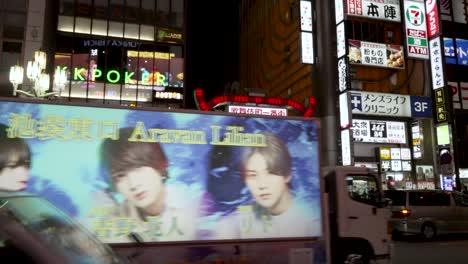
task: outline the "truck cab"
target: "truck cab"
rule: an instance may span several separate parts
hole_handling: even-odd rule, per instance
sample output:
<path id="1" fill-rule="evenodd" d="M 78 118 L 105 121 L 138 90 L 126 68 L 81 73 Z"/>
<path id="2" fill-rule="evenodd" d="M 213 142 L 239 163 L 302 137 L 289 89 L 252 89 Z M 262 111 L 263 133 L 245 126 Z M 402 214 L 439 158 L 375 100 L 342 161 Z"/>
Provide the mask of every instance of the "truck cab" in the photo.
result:
<path id="1" fill-rule="evenodd" d="M 390 213 L 383 195 L 382 186 L 377 175 L 369 169 L 347 166 L 342 167 L 337 167 L 332 171 L 325 175 L 325 201 L 328 205 L 328 213 L 330 236 L 331 263 L 346 263 L 354 258 L 359 258 L 364 263 L 374 262 L 381 263 L 390 263 L 390 249 L 391 237 L 389 233 L 388 224 Z"/>

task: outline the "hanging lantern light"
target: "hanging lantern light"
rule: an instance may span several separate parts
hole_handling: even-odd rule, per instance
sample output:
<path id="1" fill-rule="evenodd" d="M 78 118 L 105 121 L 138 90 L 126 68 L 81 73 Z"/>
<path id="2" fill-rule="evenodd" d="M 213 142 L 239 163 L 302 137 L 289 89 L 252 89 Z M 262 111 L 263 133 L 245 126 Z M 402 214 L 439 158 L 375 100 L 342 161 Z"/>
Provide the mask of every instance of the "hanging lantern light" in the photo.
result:
<path id="1" fill-rule="evenodd" d="M 38 64 L 40 70 L 44 70 L 45 69 L 47 60 L 46 53 L 42 51 L 35 51 L 34 56 L 34 62 L 35 60 Z"/>
<path id="2" fill-rule="evenodd" d="M 65 85 L 67 81 L 67 73 L 65 70 L 58 68 L 56 68 L 54 75 L 54 79 L 55 89 L 53 90 L 63 90 Z"/>
<path id="3" fill-rule="evenodd" d="M 10 82 L 14 85 L 18 85 L 23 83 L 23 78 L 24 70 L 22 66 L 17 65 L 10 67 L 10 71 L 9 78 Z"/>

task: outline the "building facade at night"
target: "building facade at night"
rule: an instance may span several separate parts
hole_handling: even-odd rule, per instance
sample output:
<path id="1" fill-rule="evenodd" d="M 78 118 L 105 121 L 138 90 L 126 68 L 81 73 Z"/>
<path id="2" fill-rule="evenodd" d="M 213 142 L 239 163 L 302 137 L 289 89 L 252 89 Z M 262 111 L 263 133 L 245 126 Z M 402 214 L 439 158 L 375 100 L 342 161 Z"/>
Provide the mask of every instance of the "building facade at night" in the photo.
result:
<path id="1" fill-rule="evenodd" d="M 30 50 L 39 49 L 42 42 L 43 38 L 38 29 L 43 23 L 43 18 L 39 23 L 35 23 L 35 27 L 28 27 L 29 23 L 28 18 L 31 19 L 37 11 L 41 10 L 41 6 L 34 4 L 40 1 L 29 3 L 27 0 L 21 0 L 17 1 L 1 1 L 0 11 L 2 19 L 0 33 L 0 46 L 1 44 L 0 53 L 1 58 L 0 75 L 0 96 L 11 96 L 12 92 L 12 86 L 9 82 L 9 75 L 10 67 L 18 63 L 23 64 L 23 56 L 31 56 Z M 44 14 L 40 17 L 44 18 Z"/>
<path id="2" fill-rule="evenodd" d="M 56 68 L 66 70 L 67 78 L 59 100 L 132 106 L 154 106 L 178 108 L 194 102 L 189 92 L 206 79 L 218 86 L 218 92 L 211 90 L 206 93 L 221 95 L 226 80 L 239 85 L 237 91 L 226 86 L 225 92 L 242 94 L 257 88 L 266 96 L 292 99 L 302 103 L 311 96 L 318 98 L 316 115 L 320 118 L 326 135 L 321 146 L 324 166 L 334 166 L 340 164 L 373 167 L 381 173 L 383 181 L 394 180 L 399 188 L 444 188 L 444 176 L 460 189 L 460 176 L 464 178 L 468 155 L 464 147 L 467 143 L 467 84 L 466 73 L 466 0 L 434 1 L 387 0 L 377 1 L 253 1 L 249 0 L 227 1 L 238 12 L 235 22 L 229 27 L 224 26 L 220 18 L 227 16 L 227 4 L 220 6 L 200 32 L 190 32 L 188 22 L 188 9 L 200 14 L 204 7 L 184 0 L 43 0 L 33 1 L 20 0 L 12 2 L 3 0 L 0 9 L 4 18 L 1 28 L 1 73 L 0 91 L 3 96 L 11 96 L 12 87 L 8 80 L 9 67 L 17 63 L 25 66 L 37 49 L 48 53 L 48 72 L 53 73 Z M 421 29 L 423 21 L 427 27 L 434 17 L 427 16 L 422 20 L 412 15 L 419 8 L 429 14 L 428 3 L 435 3 L 440 21 L 440 32 L 428 38 L 420 37 L 430 31 Z M 435 79 L 428 41 L 441 38 L 445 80 Z M 358 106 L 356 100 L 374 96 L 393 102 L 387 113 L 373 113 L 368 110 L 386 106 L 377 103 Z M 410 159 L 383 160 L 380 152 L 388 149 L 412 154 Z M 437 107 L 435 81 L 442 81 L 445 108 Z M 203 43 L 198 48 L 187 49 L 189 32 Z M 233 44 L 234 52 L 225 49 L 227 36 L 238 41 L 238 47 Z M 448 124 L 449 144 L 437 143 L 444 130 Z M 440 156 L 449 151 L 454 161 L 450 164 L 441 164 Z M 416 113 L 418 106 L 430 107 L 433 112 Z M 376 130 L 359 128 L 357 121 L 361 124 L 374 124 Z M 228 75 L 218 70 L 233 61 Z M 208 68 L 199 67 L 194 61 L 207 62 Z M 437 121 L 440 112 L 447 115 L 445 120 Z M 304 20 L 304 12 L 312 10 L 310 17 Z M 373 137 L 362 136 L 363 132 L 373 133 Z M 383 136 L 392 133 L 400 139 Z M 312 55 L 305 54 L 306 49 L 312 49 Z M 304 24 L 310 23 L 310 29 L 304 29 Z M 304 36 L 309 36 L 312 41 L 306 42 Z M 387 127 L 398 123 L 397 129 Z M 24 89 L 30 85 L 25 79 Z M 409 107 L 408 113 L 403 111 L 403 107 Z M 414 36 L 407 32 L 420 32 Z M 238 26 L 238 33 L 231 29 Z"/>
<path id="3" fill-rule="evenodd" d="M 439 136 L 436 129 L 437 107 L 433 98 L 435 94 L 431 69 L 432 65 L 427 38 L 426 18 L 413 15 L 426 13 L 426 2 L 444 6 L 450 1 L 404 1 L 394 0 L 372 1 L 282 1 L 271 3 L 267 1 L 241 1 L 240 10 L 240 87 L 260 87 L 265 89 L 267 95 L 302 100 L 310 95 L 318 98 L 317 113 L 325 130 L 322 147 L 323 165 L 330 167 L 338 164 L 371 167 L 380 173 L 385 188 L 409 189 L 440 188 L 447 189 L 458 188 L 456 170 L 447 169 L 455 164 L 441 164 L 440 157 L 449 146 L 437 144 Z M 314 39 L 312 43 L 315 63 L 304 63 L 304 26 L 310 22 Z M 312 19 L 307 18 L 307 8 L 312 8 Z"/>
<path id="4" fill-rule="evenodd" d="M 55 67 L 67 68 L 69 84 L 62 93 L 63 97 L 75 100 L 84 99 L 88 101 L 103 101 L 107 103 L 117 103 L 123 105 L 129 105 L 136 102 L 140 105 L 152 105 L 159 102 L 175 107 L 181 104 L 183 99 L 184 77 L 184 51 L 183 38 L 184 16 L 184 0 L 144 0 L 140 1 L 108 0 L 83 1 L 65 0 L 60 2 L 57 25 Z"/>
<path id="5" fill-rule="evenodd" d="M 57 67 L 67 72 L 67 84 L 62 88 L 60 100 L 81 101 L 122 105 L 157 106 L 178 108 L 183 106 L 184 94 L 185 47 L 184 42 L 185 12 L 184 0 L 143 0 L 139 1 L 111 0 L 67 0 L 55 1 L 44 0 L 25 3 L 25 12 L 27 19 L 24 42 L 18 57 L 23 58 L 23 66 L 31 58 L 31 54 L 36 50 L 46 51 L 48 55 L 48 72 L 52 74 Z M 37 33 L 35 45 L 27 45 L 29 38 L 28 28 Z"/>

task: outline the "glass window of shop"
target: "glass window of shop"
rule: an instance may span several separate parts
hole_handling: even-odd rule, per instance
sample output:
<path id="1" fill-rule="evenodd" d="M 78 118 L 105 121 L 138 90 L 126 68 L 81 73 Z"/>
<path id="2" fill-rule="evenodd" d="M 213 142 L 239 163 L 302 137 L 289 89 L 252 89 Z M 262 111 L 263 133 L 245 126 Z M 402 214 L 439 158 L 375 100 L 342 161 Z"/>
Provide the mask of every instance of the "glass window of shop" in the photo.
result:
<path id="1" fill-rule="evenodd" d="M 163 25 L 164 26 L 168 26 L 170 23 L 170 1 L 164 0 L 157 0 L 156 3 L 156 16 L 157 24 Z"/>
<path id="2" fill-rule="evenodd" d="M 139 21 L 140 23 L 140 1 L 129 1 L 127 0 L 125 4 L 125 21 L 138 23 Z"/>
<path id="3" fill-rule="evenodd" d="M 13 11 L 22 11 L 26 10 L 28 2 L 27 0 L 17 0 L 13 1 L 9 0 L 0 0 L 0 8 L 4 10 Z"/>
<path id="4" fill-rule="evenodd" d="M 140 9 L 141 15 L 141 19 L 143 24 L 152 24 L 154 23 L 155 11 L 155 1 L 153 0 L 141 0 L 141 11 Z"/>
<path id="5" fill-rule="evenodd" d="M 131 23 L 169 27 L 182 28 L 184 23 L 184 0 L 60 0 L 59 18 L 66 19 L 67 16 L 88 17 L 98 19 L 106 19 L 116 21 L 124 21 Z"/>
<path id="6" fill-rule="evenodd" d="M 183 10 L 184 10 L 183 0 L 171 0 L 171 8 L 172 12 L 171 21 L 171 25 L 173 25 L 176 27 L 180 27 L 180 29 L 183 25 L 183 20 L 184 14 Z"/>
<path id="7" fill-rule="evenodd" d="M 124 0 L 110 0 L 109 3 L 109 7 L 108 18 L 114 20 L 122 20 L 124 17 L 124 9 L 125 5 Z"/>
<path id="8" fill-rule="evenodd" d="M 75 7 L 75 5 L 74 0 L 62 0 L 61 2 L 60 0 L 60 5 L 59 12 L 61 15 L 72 16 L 74 15 Z"/>
<path id="9" fill-rule="evenodd" d="M 92 13 L 92 0 L 76 0 L 76 7 L 75 12 L 77 16 L 79 16 L 90 17 Z"/>
<path id="10" fill-rule="evenodd" d="M 3 28 L 3 38 L 18 39 L 23 39 L 24 37 L 25 28 L 26 22 L 26 14 L 24 13 L 23 13 L 6 12 L 2 14 L 2 19 L 1 17 Z"/>
<path id="11" fill-rule="evenodd" d="M 66 69 L 68 73 L 68 83 L 62 93 L 63 97 L 67 97 L 71 100 L 97 100 L 111 102 L 152 102 L 156 92 L 175 89 L 182 93 L 183 83 L 183 50 L 181 46 L 167 45 L 156 45 L 152 42 L 148 42 L 129 39 L 115 38 L 108 38 L 96 36 L 69 36 L 60 34 L 57 38 L 57 52 L 55 56 L 55 66 Z"/>
<path id="12" fill-rule="evenodd" d="M 93 17 L 97 19 L 103 19 L 103 20 L 107 18 L 108 8 L 108 0 L 94 0 Z"/>
<path id="13" fill-rule="evenodd" d="M 115 34 L 115 30 L 119 30 L 123 24 L 127 29 L 125 38 L 129 38 L 147 40 L 151 41 L 155 40 L 154 33 L 159 29 L 182 35 L 182 29 L 184 25 L 184 0 L 137 0 L 133 1 L 119 0 L 63 0 L 60 4 L 60 10 L 58 18 L 58 31 L 63 32 L 71 32 L 85 34 L 90 34 L 104 36 L 121 37 Z"/>

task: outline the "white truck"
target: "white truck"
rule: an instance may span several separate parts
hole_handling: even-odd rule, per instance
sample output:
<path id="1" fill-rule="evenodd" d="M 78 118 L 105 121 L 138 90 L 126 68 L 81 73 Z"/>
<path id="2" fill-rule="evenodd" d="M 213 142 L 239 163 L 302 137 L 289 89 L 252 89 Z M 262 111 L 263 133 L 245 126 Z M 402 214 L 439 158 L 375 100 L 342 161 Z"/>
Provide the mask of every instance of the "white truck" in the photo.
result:
<path id="1" fill-rule="evenodd" d="M 324 173 L 320 166 L 320 129 L 319 120 L 313 118 L 252 116 L 187 110 L 169 111 L 151 108 L 128 108 L 95 106 L 2 98 L 0 105 L 0 189 L 10 191 L 26 191 L 44 198 L 79 221 L 104 242 L 109 244 L 116 251 L 129 257 L 136 263 L 365 263 L 373 262 L 390 263 L 390 236 L 388 228 L 389 214 L 378 177 L 366 168 L 336 167 Z"/>

